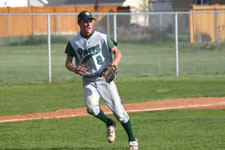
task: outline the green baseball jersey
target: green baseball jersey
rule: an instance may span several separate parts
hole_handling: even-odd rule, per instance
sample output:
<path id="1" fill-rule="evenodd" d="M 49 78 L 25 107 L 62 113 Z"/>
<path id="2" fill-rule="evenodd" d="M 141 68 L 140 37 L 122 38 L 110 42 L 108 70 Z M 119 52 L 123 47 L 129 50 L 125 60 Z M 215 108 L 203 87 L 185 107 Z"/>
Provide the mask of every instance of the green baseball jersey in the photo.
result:
<path id="1" fill-rule="evenodd" d="M 68 55 L 66 56 L 75 57 L 75 62 L 76 66 L 83 65 L 87 68 L 87 70 L 84 74 L 83 76 L 94 76 L 100 73 L 107 65 L 111 64 L 113 59 L 112 55 L 111 50 L 117 43 L 109 38 L 107 35 L 96 31 L 94 31 L 90 36 L 86 37 L 83 36 L 79 33 L 70 39 L 68 43 L 65 52 Z"/>

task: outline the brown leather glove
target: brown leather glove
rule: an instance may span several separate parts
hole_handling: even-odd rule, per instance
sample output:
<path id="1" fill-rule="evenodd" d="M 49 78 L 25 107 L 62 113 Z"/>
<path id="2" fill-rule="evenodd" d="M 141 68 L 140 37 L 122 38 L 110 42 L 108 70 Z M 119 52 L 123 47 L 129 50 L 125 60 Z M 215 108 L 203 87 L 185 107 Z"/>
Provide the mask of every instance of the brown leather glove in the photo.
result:
<path id="1" fill-rule="evenodd" d="M 109 83 L 114 80 L 115 76 L 116 78 L 118 73 L 117 71 L 117 67 L 115 65 L 109 64 L 111 65 L 106 66 L 100 74 L 100 76 L 104 77 L 107 83 Z"/>

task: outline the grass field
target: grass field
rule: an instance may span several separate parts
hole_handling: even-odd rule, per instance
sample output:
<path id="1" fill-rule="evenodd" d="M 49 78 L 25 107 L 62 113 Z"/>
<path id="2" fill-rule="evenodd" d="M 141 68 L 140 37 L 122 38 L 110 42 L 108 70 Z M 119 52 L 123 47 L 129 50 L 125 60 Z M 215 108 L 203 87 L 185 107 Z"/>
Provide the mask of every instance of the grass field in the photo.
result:
<path id="1" fill-rule="evenodd" d="M 123 103 L 128 103 L 157 100 L 172 98 L 212 96 L 219 97 L 225 96 L 225 84 L 224 67 L 225 61 L 224 52 L 218 51 L 207 51 L 188 49 L 191 47 L 183 47 L 180 52 L 180 69 L 181 76 L 175 77 L 175 56 L 173 46 L 167 45 L 135 45 L 121 44 L 123 58 L 119 67 L 119 76 L 116 80 L 120 95 Z M 53 83 L 48 83 L 47 50 L 47 45 L 29 46 L 2 46 L 0 53 L 0 115 L 29 113 L 51 111 L 64 108 L 74 108 L 83 106 L 82 85 L 81 79 L 65 69 L 64 64 L 65 57 L 64 53 L 65 45 L 61 44 L 52 45 Z M 225 140 L 225 110 L 173 110 L 129 113 L 133 126 L 134 133 L 139 140 L 140 149 L 145 150 L 163 150 L 167 149 L 176 150 L 187 150 L 224 149 Z M 72 118 L 41 120 L 7 123 L 0 123 L 0 150 L 64 150 L 71 149 L 75 150 L 84 149 L 88 150 L 127 149 L 127 136 L 122 128 L 118 123 L 117 130 L 117 138 L 116 142 L 112 144 L 108 144 L 105 138 L 105 126 L 99 121 L 92 117 L 76 117 Z M 101 100 L 101 105 L 105 104 Z"/>
<path id="2" fill-rule="evenodd" d="M 139 140 L 140 149 L 146 150 L 153 149 L 157 150 L 164 149 L 178 150 L 183 149 L 187 150 L 224 149 L 225 110 L 168 110 L 166 111 L 155 111 L 149 112 L 129 113 L 133 126 L 134 133 Z M 125 132 L 119 124 L 117 127 L 117 138 L 116 142 L 112 144 L 108 144 L 105 138 L 105 125 L 93 117 L 76 117 L 72 118 L 42 120 L 38 120 L 0 124 L 0 150 L 50 150 L 85 149 L 89 150 L 98 149 L 102 150 L 111 149 L 116 149 L 121 150 L 127 148 L 127 138 Z M 116 80 L 120 94 L 124 103 L 138 102 L 180 97 L 217 96 L 225 96 L 224 90 L 225 88 L 225 77 L 222 75 L 189 75 L 179 77 L 171 76 L 149 77 L 133 77 L 125 78 L 121 77 Z M 0 115 L 11 114 L 20 114 L 34 112 L 38 112 L 54 110 L 62 108 L 73 108 L 83 106 L 82 90 L 81 85 L 81 80 L 75 78 L 74 80 L 62 82 L 46 83 L 1 83 L 0 86 Z"/>
<path id="3" fill-rule="evenodd" d="M 150 45 L 126 44 L 119 44 L 119 48 L 121 49 L 123 56 L 122 60 L 119 66 L 119 75 L 126 77 L 130 76 L 133 77 L 149 76 L 166 75 L 176 75 L 175 54 L 174 44 L 168 43 L 154 43 Z M 47 45 L 43 45 L 11 46 L 1 46 L 0 57 L 0 82 L 42 82 L 48 81 L 48 58 Z M 180 75 L 199 74 L 225 74 L 225 56 L 223 51 L 216 50 L 203 50 L 194 48 L 187 45 L 180 47 L 179 56 L 179 71 Z M 64 65 L 65 61 L 65 56 L 64 52 L 66 44 L 56 44 L 52 43 L 52 77 L 53 81 L 62 80 L 69 80 L 75 77 L 73 74 L 66 70 Z"/>
<path id="4" fill-rule="evenodd" d="M 139 148 L 142 150 L 166 150 L 164 149 L 179 150 L 181 149 L 186 150 L 193 150 L 220 149 L 220 150 L 224 149 L 225 129 L 225 110 L 168 110 L 166 111 L 159 111 L 135 113 L 129 113 L 132 120 L 133 128 L 136 136 L 139 140 Z M 77 117 L 73 118 L 62 119 L 40 120 L 10 123 L 6 123 L 0 124 L 0 150 L 34 150 L 65 150 L 69 149 L 74 150 L 96 150 L 94 149 L 103 150 L 110 150 L 112 149 L 123 150 L 127 149 L 127 138 L 122 126 L 118 124 L 116 132 L 117 135 L 116 140 L 113 144 L 109 144 L 105 138 L 105 125 L 99 121 L 92 117 Z"/>
<path id="5" fill-rule="evenodd" d="M 190 75 L 188 76 L 182 76 L 178 77 L 174 76 L 146 77 L 119 77 L 116 81 L 121 97 L 123 103 L 128 103 L 163 99 L 183 97 L 217 96 L 225 96 L 225 75 Z M 62 82 L 46 83 L 0 83 L 0 109 L 0 115 L 9 114 L 18 114 L 36 112 L 49 111 L 58 109 L 63 108 L 70 108 L 79 107 L 83 106 L 82 85 L 81 79 L 74 78 L 74 80 Z"/>

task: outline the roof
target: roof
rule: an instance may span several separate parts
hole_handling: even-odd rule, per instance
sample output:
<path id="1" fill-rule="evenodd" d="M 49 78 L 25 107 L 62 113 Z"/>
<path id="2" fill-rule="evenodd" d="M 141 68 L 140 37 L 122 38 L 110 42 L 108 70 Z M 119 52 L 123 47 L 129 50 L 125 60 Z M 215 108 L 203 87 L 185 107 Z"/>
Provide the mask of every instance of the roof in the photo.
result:
<path id="1" fill-rule="evenodd" d="M 153 10 L 156 11 L 172 11 L 172 3 L 168 2 L 164 2 L 166 3 L 153 3 L 152 6 Z"/>
<path id="2" fill-rule="evenodd" d="M 48 0 L 48 4 L 47 4 L 48 6 L 57 5 L 62 5 L 60 6 L 65 5 L 95 5 L 96 3 L 97 1 L 98 3 L 98 5 L 118 5 L 118 4 L 122 5 L 122 3 L 126 0 L 59 0 L 61 1 L 57 0 Z"/>

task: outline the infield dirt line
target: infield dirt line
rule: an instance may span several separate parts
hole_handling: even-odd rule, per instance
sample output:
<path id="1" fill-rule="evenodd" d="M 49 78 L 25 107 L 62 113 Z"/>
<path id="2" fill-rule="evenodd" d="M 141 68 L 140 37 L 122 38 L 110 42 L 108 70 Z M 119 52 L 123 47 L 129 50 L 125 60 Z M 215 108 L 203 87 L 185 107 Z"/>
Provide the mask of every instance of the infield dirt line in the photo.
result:
<path id="1" fill-rule="evenodd" d="M 195 98 L 181 98 L 173 99 L 161 100 L 144 102 L 127 104 L 123 104 L 124 107 L 127 112 L 132 112 L 153 111 L 161 110 L 178 109 L 220 109 L 225 109 L 225 97 L 199 97 Z M 8 115 L 0 116 L 0 123 L 9 122 L 24 121 L 42 119 L 63 118 L 82 116 L 87 116 L 90 114 L 87 114 L 86 110 L 83 106 L 82 108 L 68 109 L 62 109 L 54 111 L 49 112 L 45 112 L 35 113 L 26 114 Z M 107 114 L 112 114 L 112 113 L 106 105 L 102 106 L 99 107 Z"/>
<path id="2" fill-rule="evenodd" d="M 151 111 L 163 110 L 178 109 L 190 109 L 199 108 L 199 109 L 201 108 L 214 106 L 218 106 L 225 105 L 225 102 L 220 102 L 222 103 L 212 104 L 207 104 L 193 105 L 182 106 L 172 107 L 157 108 L 149 109 L 130 110 L 126 112 L 136 112 Z"/>

